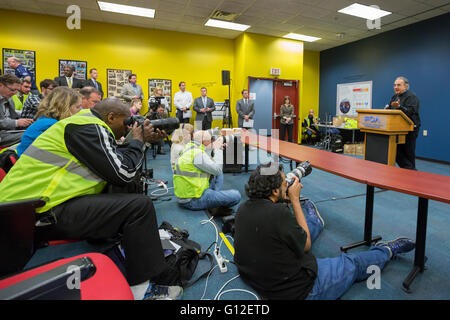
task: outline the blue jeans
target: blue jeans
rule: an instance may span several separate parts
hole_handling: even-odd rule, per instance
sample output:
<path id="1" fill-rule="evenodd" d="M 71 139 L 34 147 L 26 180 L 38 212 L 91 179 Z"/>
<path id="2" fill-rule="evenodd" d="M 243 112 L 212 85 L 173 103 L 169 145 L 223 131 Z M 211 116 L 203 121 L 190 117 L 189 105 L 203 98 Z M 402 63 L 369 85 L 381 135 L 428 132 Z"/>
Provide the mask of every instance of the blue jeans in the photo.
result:
<path id="1" fill-rule="evenodd" d="M 185 203 L 180 203 L 180 206 L 190 210 L 203 210 L 211 208 L 224 207 L 232 207 L 240 203 L 241 197 L 240 192 L 236 190 L 231 190 L 221 191 L 223 184 L 223 174 L 220 175 L 213 177 L 210 182 L 210 187 L 204 191 L 200 198 L 194 198 L 190 201 Z"/>
<path id="2" fill-rule="evenodd" d="M 361 281 L 367 279 L 371 274 L 367 274 L 367 268 L 372 265 L 377 265 L 381 270 L 390 259 L 390 254 L 388 249 L 383 247 L 376 247 L 372 246 L 368 251 L 351 254 L 342 253 L 339 257 L 331 258 L 317 259 L 318 270 L 316 280 L 307 300 L 334 300 L 340 298 L 351 286 L 356 281 Z M 305 215 L 311 237 L 311 243 L 315 240 L 323 229 L 322 225 L 317 219 L 313 219 L 309 216 Z"/>

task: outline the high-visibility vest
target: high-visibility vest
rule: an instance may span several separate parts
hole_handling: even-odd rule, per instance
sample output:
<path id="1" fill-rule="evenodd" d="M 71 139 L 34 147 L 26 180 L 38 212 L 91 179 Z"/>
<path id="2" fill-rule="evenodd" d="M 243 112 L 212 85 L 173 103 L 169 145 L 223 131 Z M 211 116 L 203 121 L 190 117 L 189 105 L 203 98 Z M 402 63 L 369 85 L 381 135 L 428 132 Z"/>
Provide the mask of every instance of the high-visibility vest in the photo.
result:
<path id="1" fill-rule="evenodd" d="M 12 99 L 14 103 L 14 106 L 15 110 L 22 110 L 25 103 L 28 97 L 28 95 L 23 94 L 23 101 L 21 102 L 17 94 L 12 96 Z"/>
<path id="2" fill-rule="evenodd" d="M 174 167 L 173 184 L 174 182 L 174 194 L 179 198 L 200 198 L 203 193 L 209 186 L 209 182 L 210 174 L 201 171 L 194 166 L 194 158 L 199 153 L 205 153 L 203 145 L 199 146 L 192 142 L 189 142 L 186 146 Z"/>
<path id="3" fill-rule="evenodd" d="M 317 125 L 310 121 L 309 117 L 305 117 L 304 121 L 305 120 L 307 124 L 308 125 L 306 126 L 311 128 L 313 126 L 317 131 L 318 129 Z"/>
<path id="4" fill-rule="evenodd" d="M 35 210 L 39 213 L 44 212 L 70 199 L 84 195 L 100 193 L 106 185 L 105 181 L 99 177 L 71 154 L 67 148 L 64 137 L 65 129 L 68 124 L 76 124 L 80 125 L 95 124 L 103 126 L 113 133 L 106 123 L 91 113 L 90 109 L 85 109 L 73 116 L 59 121 L 38 137 L 25 151 L 0 184 L 0 202 L 5 202 L 39 198 L 46 198 L 46 205 Z"/>

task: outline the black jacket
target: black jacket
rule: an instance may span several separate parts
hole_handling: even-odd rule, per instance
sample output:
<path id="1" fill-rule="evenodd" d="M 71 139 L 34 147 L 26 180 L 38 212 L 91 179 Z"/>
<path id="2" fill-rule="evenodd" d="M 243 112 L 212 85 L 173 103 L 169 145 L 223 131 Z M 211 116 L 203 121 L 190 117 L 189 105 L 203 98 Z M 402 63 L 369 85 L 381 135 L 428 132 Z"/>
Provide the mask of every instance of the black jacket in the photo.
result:
<path id="1" fill-rule="evenodd" d="M 392 97 L 389 103 L 389 107 L 386 109 L 398 109 L 402 111 L 414 122 L 416 129 L 420 128 L 421 123 L 419 114 L 419 110 L 420 104 L 419 100 L 415 94 L 409 90 L 407 90 L 402 93 L 398 95 L 396 94 Z M 397 100 L 400 99 L 400 107 L 393 107 L 391 104 Z"/>

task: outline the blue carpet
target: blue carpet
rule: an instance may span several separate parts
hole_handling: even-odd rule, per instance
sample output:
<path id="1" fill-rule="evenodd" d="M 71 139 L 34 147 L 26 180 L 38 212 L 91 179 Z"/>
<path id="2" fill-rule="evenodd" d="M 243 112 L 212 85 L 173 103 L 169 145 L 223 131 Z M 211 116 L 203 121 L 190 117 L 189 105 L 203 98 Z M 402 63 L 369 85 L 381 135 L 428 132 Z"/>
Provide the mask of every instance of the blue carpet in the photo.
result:
<path id="1" fill-rule="evenodd" d="M 401 288 L 401 284 L 412 268 L 414 252 L 403 255 L 388 263 L 381 273 L 381 289 L 368 289 L 365 281 L 354 284 L 348 292 L 343 295 L 342 300 L 399 299 L 450 299 L 450 281 L 448 275 L 450 268 L 450 243 L 448 233 L 450 225 L 450 205 L 429 200 L 429 210 L 426 246 L 427 269 L 423 274 L 419 274 L 412 285 L 412 294 L 405 293 Z M 312 246 L 312 252 L 317 258 L 334 257 L 340 255 L 340 246 L 363 240 L 363 235 L 366 186 L 313 168 L 312 173 L 303 179 L 302 196 L 313 200 L 325 221 L 325 229 Z M 418 199 L 412 196 L 391 191 L 382 191 L 375 188 L 373 235 L 381 235 L 385 241 L 400 236 L 407 236 L 415 239 Z M 216 231 L 210 223 L 200 223 L 208 218 L 204 211 L 195 212 L 183 209 L 177 205 L 176 199 L 173 195 L 173 189 L 169 189 L 169 194 L 154 202 L 157 214 L 158 225 L 166 221 L 179 228 L 188 230 L 191 238 L 201 244 L 204 251 L 216 240 Z M 238 275 L 235 264 L 228 263 L 228 272 L 222 274 L 217 267 L 211 272 L 206 287 L 206 279 L 201 280 L 184 292 L 183 300 L 213 299 L 227 281 Z M 56 258 L 70 256 L 100 249 L 84 242 L 55 246 L 38 250 L 27 267 L 31 267 Z M 167 155 L 158 155 L 154 160 L 149 155 L 148 166 L 154 168 L 154 178 L 169 181 L 168 186 L 173 187 L 171 171 L 169 165 L 169 153 L 168 146 L 164 146 Z M 225 174 L 224 189 L 234 188 L 241 192 L 243 202 L 247 199 L 244 189 L 250 173 Z M 450 175 L 450 166 L 421 160 L 417 160 L 417 168 L 422 171 L 446 175 Z M 251 293 L 239 291 L 232 291 L 224 294 L 220 299 L 246 300 L 256 299 Z M 229 283 L 223 290 L 236 289 L 253 290 L 239 278 Z M 208 270 L 209 264 L 205 261 L 201 261 L 193 278 Z M 227 259 L 232 260 L 232 254 L 223 242 L 220 253 Z M 349 253 L 366 250 L 363 246 L 349 251 Z M 222 226 L 219 218 L 214 220 L 220 231 Z M 289 163 L 283 163 L 286 172 L 290 170 Z M 157 190 L 157 185 L 152 185 L 149 192 Z M 257 151 L 253 151 L 250 156 L 255 160 Z M 264 162 L 269 158 L 263 156 L 259 161 Z M 257 166 L 253 164 L 249 169 L 253 169 Z M 232 239 L 227 238 L 232 245 Z M 219 245 L 222 240 L 219 236 Z"/>

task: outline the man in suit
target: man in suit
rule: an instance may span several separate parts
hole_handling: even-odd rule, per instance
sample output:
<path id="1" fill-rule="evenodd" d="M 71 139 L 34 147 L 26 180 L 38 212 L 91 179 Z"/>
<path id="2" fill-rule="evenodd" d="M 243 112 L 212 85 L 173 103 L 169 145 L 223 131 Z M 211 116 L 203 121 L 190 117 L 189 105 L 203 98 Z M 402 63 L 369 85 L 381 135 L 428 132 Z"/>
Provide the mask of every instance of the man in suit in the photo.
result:
<path id="1" fill-rule="evenodd" d="M 64 68 L 64 75 L 59 77 L 55 77 L 57 78 L 53 79 L 57 82 L 58 86 L 64 86 L 75 89 L 80 89 L 84 87 L 84 80 L 78 79 L 73 76 L 74 70 L 75 72 L 75 67 L 71 65 L 65 65 Z"/>
<path id="2" fill-rule="evenodd" d="M 17 93 L 21 85 L 21 80 L 14 75 L 8 74 L 0 76 L 0 147 L 7 147 L 20 142 L 23 132 L 8 132 L 21 128 L 27 127 L 33 123 L 33 119 L 28 119 L 20 118 L 11 104 L 9 100 L 15 93 Z"/>
<path id="3" fill-rule="evenodd" d="M 193 110 L 197 112 L 195 121 L 197 129 L 206 130 L 211 129 L 212 119 L 212 113 L 215 109 L 215 105 L 212 98 L 207 97 L 207 90 L 204 86 L 201 89 L 201 96 L 194 100 Z"/>
<path id="4" fill-rule="evenodd" d="M 103 92 L 101 83 L 97 81 L 98 73 L 97 69 L 93 68 L 91 69 L 90 70 L 90 79 L 86 82 L 85 86 L 87 86 L 94 87 L 99 93 L 100 91 L 101 99 L 103 99 L 104 92 L 103 94 Z"/>
<path id="5" fill-rule="evenodd" d="M 241 93 L 243 97 L 243 98 L 237 101 L 236 106 L 236 110 L 238 114 L 238 127 L 242 128 L 243 126 L 244 128 L 244 121 L 247 121 L 254 118 L 253 117 L 255 112 L 254 106 L 254 102 L 249 100 L 249 94 L 248 90 L 244 89 Z"/>
<path id="6" fill-rule="evenodd" d="M 142 88 L 139 84 L 135 83 L 137 82 L 137 78 L 136 74 L 129 74 L 128 79 L 129 83 L 125 84 L 122 88 L 121 93 L 121 98 L 125 100 L 125 102 L 129 104 L 131 108 L 131 106 L 134 98 L 135 99 L 139 99 L 142 101 L 144 98 L 144 96 Z"/>

